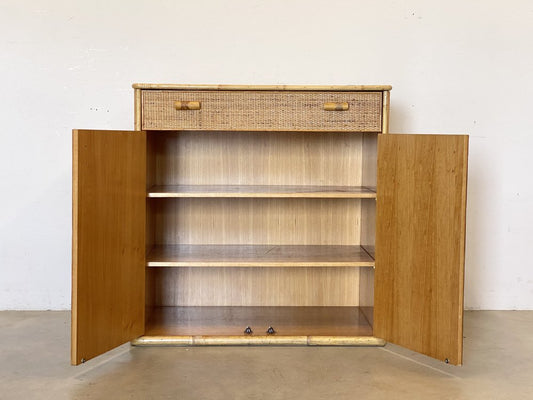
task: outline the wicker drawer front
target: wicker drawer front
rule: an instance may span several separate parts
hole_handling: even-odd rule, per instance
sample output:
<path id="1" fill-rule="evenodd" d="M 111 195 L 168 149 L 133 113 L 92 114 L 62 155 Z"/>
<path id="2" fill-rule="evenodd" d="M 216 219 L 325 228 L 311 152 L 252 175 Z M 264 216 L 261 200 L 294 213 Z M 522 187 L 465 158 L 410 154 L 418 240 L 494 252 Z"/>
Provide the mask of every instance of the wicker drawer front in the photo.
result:
<path id="1" fill-rule="evenodd" d="M 201 129 L 224 130 L 334 131 L 380 132 L 382 116 L 382 92 L 327 92 L 265 91 L 192 91 L 170 90 L 142 90 L 142 130 L 194 130 Z M 181 102 L 183 109 L 176 110 L 176 102 Z M 186 109 L 192 103 L 196 109 Z M 332 111 L 324 110 L 333 107 Z"/>

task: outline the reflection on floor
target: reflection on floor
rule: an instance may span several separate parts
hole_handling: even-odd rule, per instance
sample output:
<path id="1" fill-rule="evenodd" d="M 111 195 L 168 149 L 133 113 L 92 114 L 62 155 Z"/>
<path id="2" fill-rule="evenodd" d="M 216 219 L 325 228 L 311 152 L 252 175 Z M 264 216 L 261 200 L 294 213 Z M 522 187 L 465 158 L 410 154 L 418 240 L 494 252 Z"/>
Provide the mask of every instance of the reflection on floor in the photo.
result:
<path id="1" fill-rule="evenodd" d="M 464 365 L 460 367 L 451 366 L 390 344 L 382 348 L 350 347 L 210 347 L 136 348 L 127 344 L 77 367 L 69 366 L 70 336 L 70 312 L 18 312 L 0 312 L 0 399 L 146 399 L 150 398 L 195 399 L 330 399 L 529 399 L 533 398 L 533 311 L 473 311 L 465 313 Z"/>

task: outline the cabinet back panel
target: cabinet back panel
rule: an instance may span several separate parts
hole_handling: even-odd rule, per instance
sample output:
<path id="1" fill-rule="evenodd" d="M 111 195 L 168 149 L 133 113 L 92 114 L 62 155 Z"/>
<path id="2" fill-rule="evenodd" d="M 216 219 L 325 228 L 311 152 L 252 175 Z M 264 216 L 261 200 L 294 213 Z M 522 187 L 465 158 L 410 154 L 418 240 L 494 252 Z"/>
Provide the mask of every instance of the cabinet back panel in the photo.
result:
<path id="1" fill-rule="evenodd" d="M 147 175 L 151 185 L 315 185 L 362 186 L 362 157 L 363 135 L 355 133 L 263 132 L 173 131 L 167 132 L 148 132 L 149 147 Z M 361 225 L 361 204 L 374 199 L 348 199 L 186 198 L 174 199 L 149 199 L 153 244 L 263 244 L 300 245 L 360 245 Z M 151 268 L 147 271 L 150 284 L 148 304 L 160 306 L 359 306 L 359 268 L 300 268 Z"/>
<path id="2" fill-rule="evenodd" d="M 362 184 L 363 186 L 376 189 L 377 183 L 377 141 L 378 135 L 364 134 L 362 147 L 363 151 L 362 160 Z M 361 244 L 368 246 L 375 246 L 375 219 L 376 201 L 367 201 L 362 203 L 361 212 Z"/>
<path id="3" fill-rule="evenodd" d="M 153 286 L 153 305 L 158 306 L 355 306 L 359 305 L 359 282 L 360 268 L 299 268 L 150 268 L 149 272 Z"/>
<path id="4" fill-rule="evenodd" d="M 149 170 L 147 174 L 152 185 L 225 185 L 310 185 L 355 186 L 361 185 L 361 156 L 363 136 L 357 133 L 263 132 L 175 131 L 168 132 L 148 132 L 149 148 Z"/>
<path id="5" fill-rule="evenodd" d="M 300 245 L 355 245 L 360 243 L 360 218 L 361 202 L 374 202 L 374 199 L 251 199 L 241 198 L 237 199 L 184 198 L 180 199 L 151 199 L 152 218 L 155 231 L 155 244 L 263 244 Z"/>

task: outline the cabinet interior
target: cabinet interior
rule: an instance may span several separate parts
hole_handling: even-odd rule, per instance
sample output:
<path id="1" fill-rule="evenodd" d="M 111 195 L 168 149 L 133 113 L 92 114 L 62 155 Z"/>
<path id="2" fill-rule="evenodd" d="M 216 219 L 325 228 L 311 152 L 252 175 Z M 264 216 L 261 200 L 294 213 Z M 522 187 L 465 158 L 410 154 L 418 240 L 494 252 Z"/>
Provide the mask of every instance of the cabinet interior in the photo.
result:
<path id="1" fill-rule="evenodd" d="M 377 133 L 342 132 L 147 131 L 146 316 L 145 335 L 241 335 L 247 326 L 254 327 L 254 334 L 263 334 L 270 325 L 278 335 L 373 336 L 373 311 Z"/>
<path id="2" fill-rule="evenodd" d="M 389 86 L 264 86 L 135 84 L 135 131 L 73 130 L 73 201 L 71 362 L 76 365 L 131 340 L 133 345 L 382 345 L 387 341 L 454 364 L 461 364 L 468 139 L 467 135 L 434 135 L 388 134 Z"/>

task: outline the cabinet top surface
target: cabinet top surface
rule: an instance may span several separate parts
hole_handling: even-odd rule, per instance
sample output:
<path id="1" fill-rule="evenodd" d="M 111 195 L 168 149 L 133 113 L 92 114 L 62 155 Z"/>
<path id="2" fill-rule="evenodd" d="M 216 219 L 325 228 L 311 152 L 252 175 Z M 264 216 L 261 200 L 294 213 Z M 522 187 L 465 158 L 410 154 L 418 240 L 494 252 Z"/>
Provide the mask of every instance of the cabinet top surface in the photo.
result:
<path id="1" fill-rule="evenodd" d="M 393 88 L 389 85 L 235 85 L 227 84 L 223 85 L 215 84 L 163 84 L 141 83 L 135 83 L 131 86 L 136 89 L 169 90 L 222 90 L 259 91 L 263 90 L 268 91 L 388 91 Z"/>

